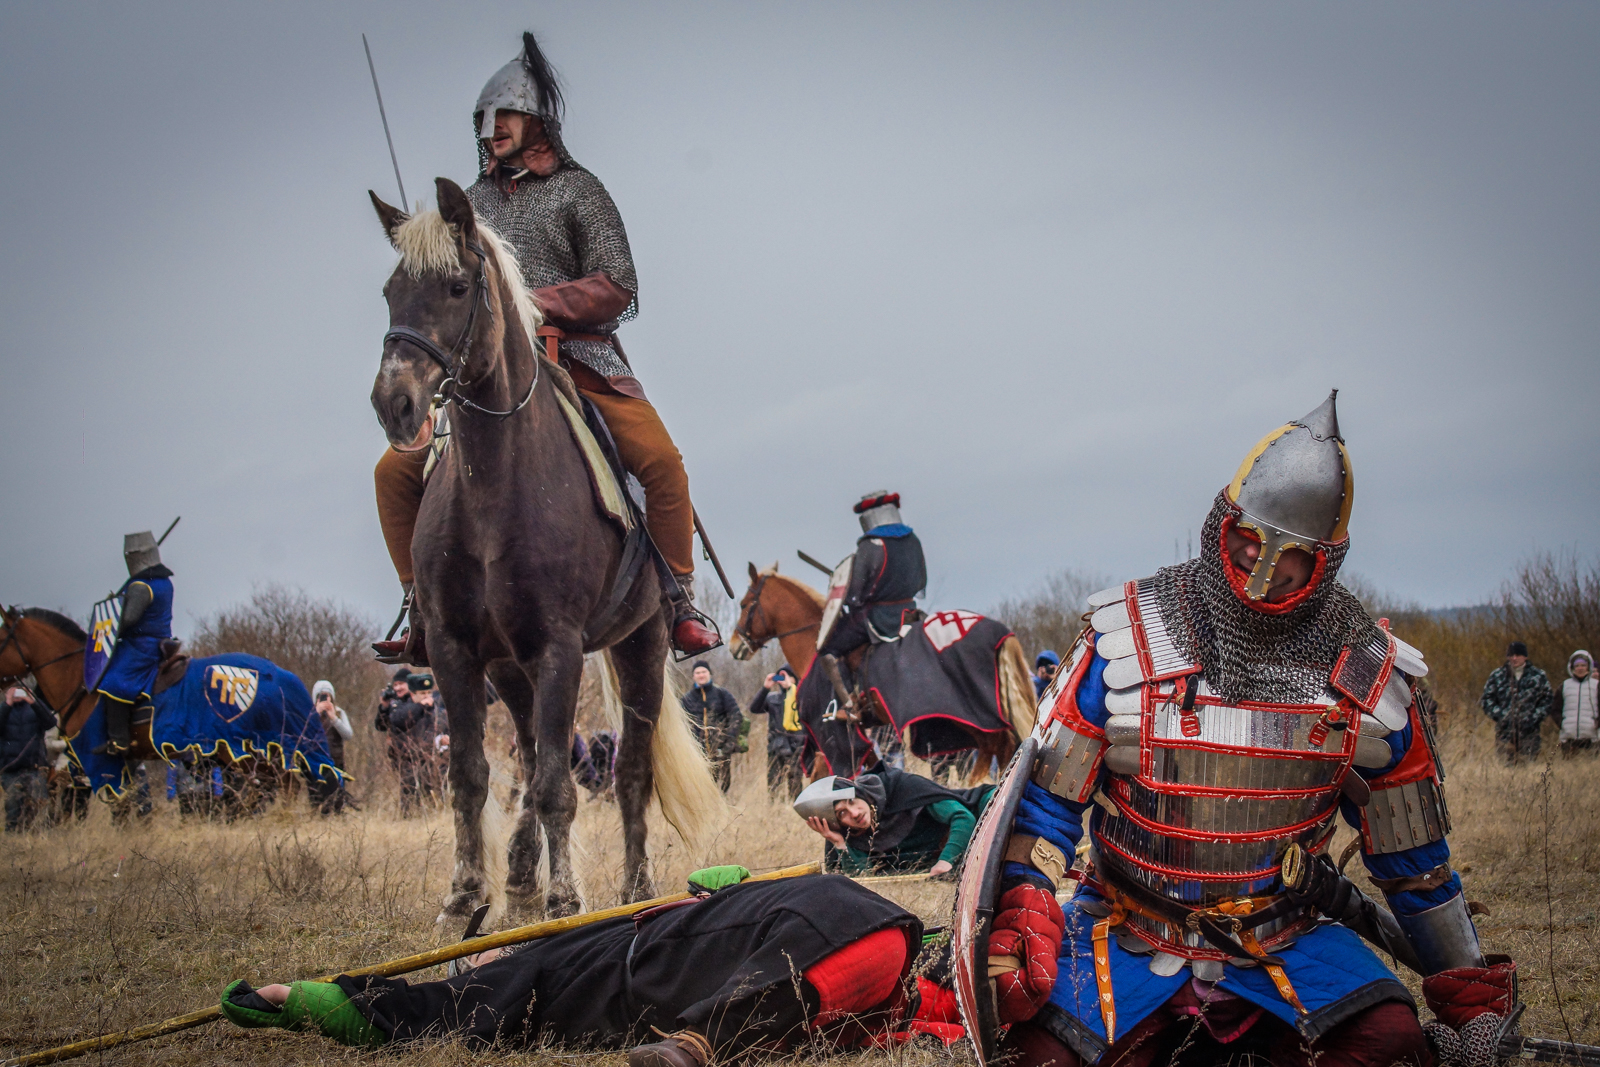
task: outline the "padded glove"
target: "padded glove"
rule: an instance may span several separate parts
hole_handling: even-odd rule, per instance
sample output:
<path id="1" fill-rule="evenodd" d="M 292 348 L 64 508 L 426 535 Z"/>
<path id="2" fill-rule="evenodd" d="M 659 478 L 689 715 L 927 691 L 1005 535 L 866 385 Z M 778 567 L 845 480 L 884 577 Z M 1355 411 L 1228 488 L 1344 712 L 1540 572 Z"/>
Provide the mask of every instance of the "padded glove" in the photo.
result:
<path id="1" fill-rule="evenodd" d="M 1508 955 L 1489 955 L 1484 957 L 1487 966 L 1454 968 L 1426 977 L 1422 985 L 1425 1001 L 1440 1022 L 1458 1031 L 1475 1018 L 1487 1014 L 1503 1016 L 1511 1012 L 1516 1001 L 1516 965 Z"/>
<path id="2" fill-rule="evenodd" d="M 989 941 L 988 976 L 995 980 L 1000 1023 L 1030 1019 L 1049 998 L 1058 974 L 1058 959 L 1064 932 L 1064 917 L 1053 894 L 1032 884 L 1023 883 L 1012 888 L 1001 897 Z"/>

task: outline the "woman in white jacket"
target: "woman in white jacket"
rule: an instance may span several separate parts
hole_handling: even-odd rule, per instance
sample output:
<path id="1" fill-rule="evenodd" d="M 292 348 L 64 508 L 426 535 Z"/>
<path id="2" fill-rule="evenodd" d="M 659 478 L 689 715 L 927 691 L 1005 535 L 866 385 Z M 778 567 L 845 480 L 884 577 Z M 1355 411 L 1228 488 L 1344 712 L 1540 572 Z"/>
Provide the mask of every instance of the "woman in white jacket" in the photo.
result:
<path id="1" fill-rule="evenodd" d="M 1560 749 L 1564 757 L 1569 757 L 1580 751 L 1592 751 L 1596 748 L 1597 730 L 1600 726 L 1600 682 L 1595 675 L 1593 658 L 1587 650 L 1577 650 L 1570 656 L 1567 665 L 1568 677 L 1555 692 L 1555 698 L 1550 714 L 1560 722 Z"/>
<path id="2" fill-rule="evenodd" d="M 313 686 L 312 693 L 314 706 L 324 727 L 331 759 L 341 771 L 345 769 L 344 742 L 354 736 L 346 711 L 336 704 L 334 687 L 328 680 L 319 680 Z M 314 781 L 308 784 L 312 802 L 324 815 L 341 811 L 347 801 L 342 778 L 338 782 Z"/>

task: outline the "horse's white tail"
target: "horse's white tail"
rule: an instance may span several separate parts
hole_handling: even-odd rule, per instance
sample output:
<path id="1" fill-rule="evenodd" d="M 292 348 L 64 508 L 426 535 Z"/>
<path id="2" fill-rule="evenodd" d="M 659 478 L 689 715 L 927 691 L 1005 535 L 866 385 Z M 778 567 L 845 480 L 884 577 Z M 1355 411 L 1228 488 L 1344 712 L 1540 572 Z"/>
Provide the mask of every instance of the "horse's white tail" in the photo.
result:
<path id="1" fill-rule="evenodd" d="M 484 850 L 484 902 L 491 906 L 485 922 L 494 923 L 504 914 L 506 899 L 506 885 L 508 877 L 508 853 L 511 825 L 505 806 L 494 787 L 499 781 L 509 788 L 512 802 L 517 798 L 516 786 L 507 773 L 491 761 L 488 788 L 479 818 L 480 834 Z"/>
<path id="2" fill-rule="evenodd" d="M 1002 643 L 998 655 L 997 667 L 1000 679 L 1001 699 L 1006 718 L 1019 742 L 1033 733 L 1037 716 L 1036 694 L 1026 657 L 1017 638 L 1011 635 Z"/>
<path id="3" fill-rule="evenodd" d="M 619 734 L 623 728 L 623 708 L 620 697 L 619 684 L 610 655 L 609 650 L 590 654 L 585 658 L 594 664 L 598 671 L 601 694 L 601 705 L 608 727 Z"/>
<path id="4" fill-rule="evenodd" d="M 688 845 L 693 847 L 725 823 L 726 805 L 724 797 L 713 778 L 702 751 L 690 731 L 686 712 L 681 707 L 669 665 L 663 664 L 662 702 L 653 740 L 652 754 L 655 794 L 663 815 Z"/>

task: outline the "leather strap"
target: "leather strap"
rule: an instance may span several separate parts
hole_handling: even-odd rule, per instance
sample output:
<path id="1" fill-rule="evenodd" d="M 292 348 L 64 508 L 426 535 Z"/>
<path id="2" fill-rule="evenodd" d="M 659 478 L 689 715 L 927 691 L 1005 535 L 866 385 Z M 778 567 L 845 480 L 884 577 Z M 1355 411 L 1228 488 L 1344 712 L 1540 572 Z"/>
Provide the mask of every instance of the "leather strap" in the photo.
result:
<path id="1" fill-rule="evenodd" d="M 572 333 L 555 326 L 546 324 L 536 328 L 535 333 L 537 337 L 544 339 L 546 357 L 553 363 L 559 363 L 559 343 L 564 340 L 582 341 L 613 344 L 612 336 L 606 335 Z"/>
<path id="2" fill-rule="evenodd" d="M 1371 882 L 1387 895 L 1403 892 L 1427 891 L 1438 887 L 1449 881 L 1453 872 L 1450 864 L 1447 862 L 1420 875 L 1408 876 L 1390 879 L 1370 878 Z"/>
<path id="3" fill-rule="evenodd" d="M 1054 890 L 1058 891 L 1066 880 L 1069 866 L 1066 856 L 1062 850 L 1047 840 L 1033 835 L 1013 834 L 1009 840 L 1003 857 L 1004 861 L 1028 864 L 1040 871 L 1051 883 Z"/>

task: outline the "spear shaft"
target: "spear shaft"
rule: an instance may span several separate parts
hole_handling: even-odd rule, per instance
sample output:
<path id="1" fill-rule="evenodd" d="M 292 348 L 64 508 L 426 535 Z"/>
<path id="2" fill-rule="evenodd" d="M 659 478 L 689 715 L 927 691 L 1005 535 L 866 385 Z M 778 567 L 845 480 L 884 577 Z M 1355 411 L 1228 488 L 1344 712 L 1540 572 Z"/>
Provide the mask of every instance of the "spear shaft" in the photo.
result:
<path id="1" fill-rule="evenodd" d="M 386 138 L 401 198 L 401 211 L 411 210 L 404 189 L 381 94 L 369 45 L 365 34 L 362 34 L 363 44 Z"/>

